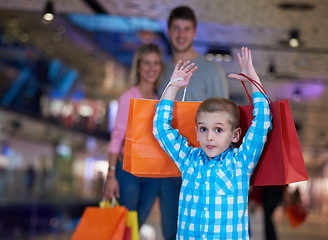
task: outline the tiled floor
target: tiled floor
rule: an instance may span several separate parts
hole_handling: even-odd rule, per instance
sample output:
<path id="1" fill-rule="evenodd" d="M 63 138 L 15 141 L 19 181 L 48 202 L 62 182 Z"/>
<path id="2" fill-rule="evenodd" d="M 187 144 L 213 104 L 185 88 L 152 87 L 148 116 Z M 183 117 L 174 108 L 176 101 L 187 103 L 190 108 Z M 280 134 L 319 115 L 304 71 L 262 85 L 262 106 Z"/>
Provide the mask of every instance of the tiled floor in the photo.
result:
<path id="1" fill-rule="evenodd" d="M 278 208 L 275 213 L 274 220 L 276 224 L 276 229 L 280 240 L 328 240 L 328 216 L 317 215 L 313 214 L 309 214 L 306 220 L 303 224 L 296 228 L 291 228 L 282 208 Z M 251 223 L 254 236 L 253 240 L 264 240 L 262 235 L 263 227 L 262 225 L 263 221 L 263 216 L 260 208 L 252 215 L 251 219 L 252 223 Z"/>
<path id="2" fill-rule="evenodd" d="M 278 231 L 279 240 L 328 240 L 328 216 L 309 214 L 305 222 L 300 226 L 296 228 L 291 228 L 288 223 L 287 219 L 284 213 L 282 208 L 278 208 L 275 213 L 274 218 L 276 225 L 277 233 Z M 160 222 L 160 214 L 158 206 L 158 202 L 156 202 L 148 219 L 145 226 L 142 228 L 141 233 L 140 240 L 164 240 L 161 233 Z M 265 240 L 262 235 L 263 227 L 263 218 L 261 209 L 257 208 L 251 216 L 251 225 L 253 236 L 252 240 Z M 64 234 L 49 234 L 37 237 L 30 238 L 27 240 L 69 240 L 73 234 L 68 232 Z M 13 238 L 13 240 L 20 239 L 24 240 L 27 238 Z M 147 236 L 142 233 L 147 233 Z"/>
<path id="3" fill-rule="evenodd" d="M 287 220 L 282 208 L 278 208 L 275 213 L 274 218 L 276 225 L 276 229 L 278 233 L 279 240 L 328 240 L 328 216 L 309 214 L 306 221 L 301 225 L 299 227 L 295 228 L 290 227 Z M 152 227 L 153 231 L 148 238 L 143 236 L 142 235 L 140 240 L 164 240 L 161 234 L 160 223 L 160 213 L 158 208 L 158 204 L 156 203 L 146 224 L 148 224 Z M 258 207 L 251 217 L 251 224 L 253 236 L 252 240 L 264 240 L 262 235 L 263 227 L 263 218 L 261 209 Z"/>

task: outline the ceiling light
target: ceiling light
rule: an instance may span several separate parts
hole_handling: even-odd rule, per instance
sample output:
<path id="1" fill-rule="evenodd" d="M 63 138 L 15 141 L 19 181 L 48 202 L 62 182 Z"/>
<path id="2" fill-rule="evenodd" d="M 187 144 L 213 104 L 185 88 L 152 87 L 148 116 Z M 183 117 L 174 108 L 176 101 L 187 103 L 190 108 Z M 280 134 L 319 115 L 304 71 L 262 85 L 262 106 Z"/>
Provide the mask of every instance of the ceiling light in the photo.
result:
<path id="1" fill-rule="evenodd" d="M 207 60 L 209 61 L 213 61 L 214 59 L 214 55 L 212 53 L 208 53 L 206 56 Z"/>
<path id="2" fill-rule="evenodd" d="M 52 1 L 47 1 L 46 5 L 45 6 L 44 12 L 43 19 L 50 22 L 51 21 L 54 19 L 54 7 Z"/>
<path id="3" fill-rule="evenodd" d="M 81 104 L 78 108 L 78 110 L 79 114 L 83 117 L 89 117 L 93 115 L 94 111 L 90 105 L 85 104 Z"/>
<path id="4" fill-rule="evenodd" d="M 61 40 L 62 39 L 62 35 L 59 33 L 57 32 L 52 35 L 52 39 L 57 42 Z"/>
<path id="5" fill-rule="evenodd" d="M 17 17 L 12 16 L 8 18 L 6 22 L 6 25 L 9 27 L 17 27 L 19 24 L 19 19 L 18 21 Z"/>
<path id="6" fill-rule="evenodd" d="M 219 62 L 221 62 L 223 59 L 223 55 L 221 53 L 217 53 L 216 55 L 215 53 L 215 60 Z"/>
<path id="7" fill-rule="evenodd" d="M 291 30 L 289 33 L 290 37 L 288 42 L 290 47 L 296 48 L 299 47 L 300 43 L 299 36 L 300 35 L 298 30 Z"/>
<path id="8" fill-rule="evenodd" d="M 26 33 L 24 33 L 20 35 L 20 40 L 25 43 L 26 42 L 28 42 L 30 38 L 28 34 Z"/>
<path id="9" fill-rule="evenodd" d="M 207 54 L 206 56 L 209 61 L 215 61 L 213 60 L 220 62 L 222 61 L 229 62 L 232 60 L 231 51 L 229 47 L 212 47 L 208 49 Z"/>
<path id="10" fill-rule="evenodd" d="M 272 61 L 271 61 L 268 66 L 268 75 L 271 79 L 275 77 L 276 75 L 276 66 L 274 62 Z"/>
<path id="11" fill-rule="evenodd" d="M 316 7 L 314 5 L 310 3 L 300 2 L 282 2 L 278 4 L 278 7 L 283 10 L 300 11 L 305 11 L 312 10 Z"/>
<path id="12" fill-rule="evenodd" d="M 300 87 L 296 87 L 293 92 L 293 95 L 292 96 L 293 100 L 297 102 L 301 101 L 303 96 L 302 91 Z"/>
<path id="13" fill-rule="evenodd" d="M 232 59 L 231 54 L 227 54 L 223 56 L 223 60 L 226 62 L 230 62 Z"/>

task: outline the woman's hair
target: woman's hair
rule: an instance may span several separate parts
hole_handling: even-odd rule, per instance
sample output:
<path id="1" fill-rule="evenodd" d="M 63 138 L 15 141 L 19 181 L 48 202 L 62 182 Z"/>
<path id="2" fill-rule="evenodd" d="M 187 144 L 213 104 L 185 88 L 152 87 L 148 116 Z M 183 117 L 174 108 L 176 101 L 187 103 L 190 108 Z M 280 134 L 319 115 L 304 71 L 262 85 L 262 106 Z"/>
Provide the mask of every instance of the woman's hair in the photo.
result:
<path id="1" fill-rule="evenodd" d="M 136 85 L 140 82 L 140 75 L 138 71 L 139 65 L 141 61 L 147 54 L 152 53 L 158 54 L 160 57 L 162 68 L 163 70 L 163 57 L 161 49 L 157 45 L 153 44 L 144 44 L 139 47 L 134 55 L 134 56 L 131 67 L 129 81 L 129 85 L 130 87 Z M 160 81 L 161 77 L 161 73 L 158 79 L 155 84 L 156 87 Z"/>
<path id="2" fill-rule="evenodd" d="M 190 7 L 186 6 L 179 6 L 172 10 L 168 19 L 168 27 L 169 29 L 173 21 L 177 19 L 188 20 L 192 22 L 195 28 L 196 28 L 197 24 L 197 20 L 194 12 Z"/>
<path id="3" fill-rule="evenodd" d="M 232 101 L 226 98 L 218 97 L 213 97 L 207 99 L 200 104 L 196 112 L 196 121 L 197 123 L 197 118 L 200 113 L 203 112 L 211 112 L 209 113 L 216 112 L 224 112 L 228 114 L 229 115 L 229 119 L 228 120 L 232 127 L 232 131 L 233 130 L 240 126 L 239 125 L 239 121 L 240 115 L 238 106 Z"/>

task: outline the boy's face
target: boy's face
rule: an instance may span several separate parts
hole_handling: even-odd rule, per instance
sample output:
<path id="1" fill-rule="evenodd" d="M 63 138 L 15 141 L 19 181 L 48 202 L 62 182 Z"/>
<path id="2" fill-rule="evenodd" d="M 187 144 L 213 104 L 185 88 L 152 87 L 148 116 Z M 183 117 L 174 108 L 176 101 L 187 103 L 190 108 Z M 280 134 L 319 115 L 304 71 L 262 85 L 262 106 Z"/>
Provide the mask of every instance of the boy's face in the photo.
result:
<path id="1" fill-rule="evenodd" d="M 193 44 L 193 40 L 196 34 L 196 30 L 194 25 L 192 21 L 183 19 L 176 19 L 174 20 L 173 20 L 168 30 L 168 33 L 171 41 L 172 47 L 174 51 L 182 53 L 187 51 L 191 49 Z"/>
<path id="2" fill-rule="evenodd" d="M 197 117 L 196 130 L 197 140 L 200 144 L 200 146 L 209 158 L 213 158 L 225 151 L 229 147 L 232 142 L 236 143 L 239 139 L 240 135 L 240 128 L 233 130 L 231 125 L 228 120 L 230 116 L 225 112 L 200 112 Z"/>

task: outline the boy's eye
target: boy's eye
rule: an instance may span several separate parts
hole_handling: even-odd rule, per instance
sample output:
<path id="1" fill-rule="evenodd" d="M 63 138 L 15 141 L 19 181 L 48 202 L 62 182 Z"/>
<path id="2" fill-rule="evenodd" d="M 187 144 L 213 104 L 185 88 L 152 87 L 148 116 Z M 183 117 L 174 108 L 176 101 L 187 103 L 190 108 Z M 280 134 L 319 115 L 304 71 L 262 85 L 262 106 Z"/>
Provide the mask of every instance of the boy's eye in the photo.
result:
<path id="1" fill-rule="evenodd" d="M 222 133 L 222 129 L 220 128 L 216 128 L 216 132 L 220 133 L 221 131 Z"/>
<path id="2" fill-rule="evenodd" d="M 206 128 L 204 127 L 200 127 L 200 132 L 205 132 L 206 130 Z"/>

